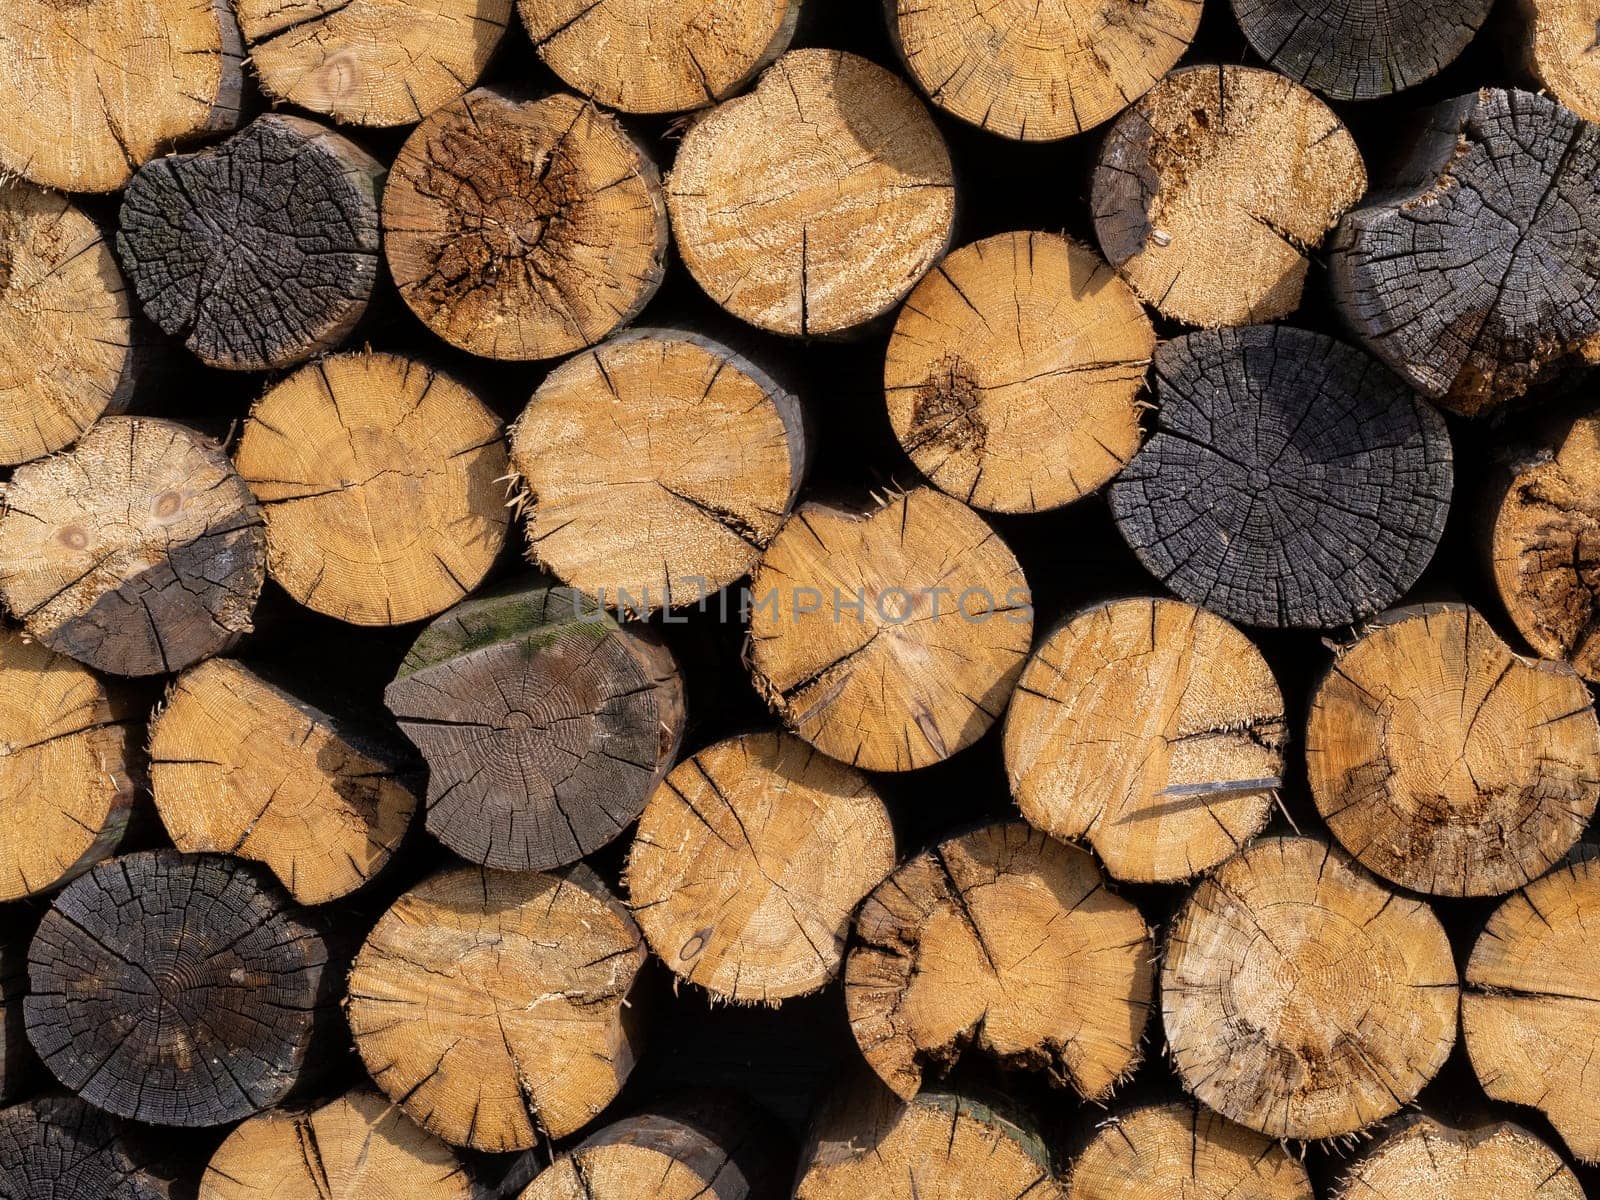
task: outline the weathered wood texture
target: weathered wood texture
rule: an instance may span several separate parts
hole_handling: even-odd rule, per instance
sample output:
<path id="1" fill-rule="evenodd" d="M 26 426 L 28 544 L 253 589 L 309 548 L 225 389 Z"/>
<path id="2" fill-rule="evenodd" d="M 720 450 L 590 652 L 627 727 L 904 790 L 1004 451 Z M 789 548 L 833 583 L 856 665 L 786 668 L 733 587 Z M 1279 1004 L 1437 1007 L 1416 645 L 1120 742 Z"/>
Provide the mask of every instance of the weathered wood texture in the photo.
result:
<path id="1" fill-rule="evenodd" d="M 282 1101 L 291 1090 L 324 1066 L 311 1051 L 331 984 L 327 944 L 264 871 L 227 857 L 161 850 L 131 854 L 102 864 L 63 890 L 43 919 L 29 953 L 30 992 L 23 1002 L 30 1041 L 57 1078 L 87 1101 L 114 1114 L 160 1125 L 209 1126 L 237 1120 Z"/>
<path id="2" fill-rule="evenodd" d="M 119 1122 L 77 1099 L 68 1097 L 44 1097 L 0 1111 L 0 1196 L 13 1200 L 177 1200 L 182 1194 L 170 1187 L 170 1181 L 147 1169 L 140 1156 L 129 1148 Z"/>
<path id="3" fill-rule="evenodd" d="M 0 1105 L 8 1104 L 26 1094 L 35 1080 L 37 1073 L 33 1057 L 27 1042 L 23 1008 L 23 997 L 27 988 L 26 957 L 26 942 L 20 939 L 15 941 L 0 941 Z"/>
<path id="4" fill-rule="evenodd" d="M 676 755 L 686 718 L 683 684 L 674 658 L 655 632 L 643 626 L 622 626 L 577 592 L 517 582 L 473 597 L 446 612 L 423 631 L 385 691 L 385 702 L 429 764 L 427 823 L 430 832 L 465 859 L 503 870 L 543 870 L 571 863 L 616 839 L 637 817 Z"/>
<path id="5" fill-rule="evenodd" d="M 1523 65 L 1534 83 L 1586 121 L 1600 120 L 1600 59 L 1596 53 L 1599 16 L 1591 0 L 1515 0 L 1511 7 L 1520 28 Z"/>
<path id="6" fill-rule="evenodd" d="M 1407 607 L 1390 613 L 1337 657 L 1313 699 L 1305 738 L 1308 774 L 1314 800 L 1333 834 L 1364 866 L 1405 887 L 1442 895 L 1499 895 L 1536 877 L 1558 861 L 1581 836 L 1600 799 L 1600 725 L 1584 682 L 1565 664 L 1515 656 L 1479 613 L 1462 604 Z"/>
<path id="7" fill-rule="evenodd" d="M 1376 361 L 1323 335 L 1285 326 L 1253 326 L 1185 335 L 1158 346 L 1152 370 L 1158 405 L 1155 432 L 1109 490 L 1116 525 L 1145 567 L 1180 596 L 1232 619 L 1255 625 L 1329 627 L 1356 621 L 1390 605 L 1418 579 L 1438 545 L 1449 508 L 1453 475 L 1450 437 L 1441 417 Z"/>
<path id="8" fill-rule="evenodd" d="M 142 168 L 129 186 L 120 211 L 116 250 L 147 315 L 209 366 L 237 370 L 265 370 L 288 366 L 334 348 L 353 328 L 366 309 L 378 275 L 379 227 L 377 201 L 384 167 L 349 139 L 305 118 L 269 113 L 217 147 L 156 160 Z"/>
<path id="9" fill-rule="evenodd" d="M 1013 820 L 947 840 L 899 867 L 860 907 L 845 975 L 845 999 L 854 1035 L 867 1061 L 895 1093 L 907 1100 L 974 1050 L 1010 1068 L 1042 1071 L 1054 1085 L 1068 1087 L 1089 1100 L 1103 1100 L 1138 1064 L 1154 993 L 1151 934 L 1135 906 L 1113 894 L 1092 857 Z"/>
<path id="10" fill-rule="evenodd" d="M 1579 1200 L 1585 1193 L 1575 1176 L 1550 1147 L 1523 1127 L 1502 1121 L 1469 1129 L 1454 1128 L 1424 1115 L 1405 1121 L 1369 1148 L 1347 1172 L 1336 1195 L 1337 1200 L 1402 1200 L 1423 1195 L 1437 1200 Z"/>

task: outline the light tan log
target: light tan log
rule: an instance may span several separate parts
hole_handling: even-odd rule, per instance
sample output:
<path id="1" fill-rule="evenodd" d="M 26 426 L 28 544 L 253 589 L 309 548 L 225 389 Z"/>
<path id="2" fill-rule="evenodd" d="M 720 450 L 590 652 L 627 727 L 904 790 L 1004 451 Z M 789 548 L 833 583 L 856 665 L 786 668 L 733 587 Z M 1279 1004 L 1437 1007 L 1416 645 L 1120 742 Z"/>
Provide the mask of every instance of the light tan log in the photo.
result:
<path id="1" fill-rule="evenodd" d="M 1364 866 L 1403 886 L 1440 895 L 1494 895 L 1519 886 L 1555 864 L 1580 837 L 1600 798 L 1600 726 L 1584 683 L 1567 664 L 1515 656 L 1478 612 L 1460 604 L 1434 604 L 1392 610 L 1341 653 L 1313 698 L 1307 731 L 1307 769 L 1313 797 L 1334 835 Z"/>
<path id="2" fill-rule="evenodd" d="M 1151 934 L 1135 906 L 1107 890 L 1105 879 L 1088 852 L 1057 842 L 1014 820 L 950 839 L 904 864 L 866 899 L 856 919 L 854 944 L 845 970 L 845 997 L 853 1033 L 868 1063 L 898 1096 L 911 1100 L 928 1080 L 946 1073 L 964 1053 L 978 1051 L 1008 1067 L 1045 1072 L 1053 1085 L 1069 1087 L 1088 1100 L 1102 1100 L 1138 1065 L 1154 992 Z"/>
<path id="3" fill-rule="evenodd" d="M 1184 1086 L 1212 1110 L 1273 1138 L 1315 1139 L 1353 1133 L 1397 1112 L 1438 1072 L 1455 1042 L 1458 982 L 1445 931 L 1424 902 L 1403 897 L 1369 877 L 1341 850 L 1313 838 L 1265 839 L 1223 864 L 1197 887 L 1177 917 L 1166 946 L 1160 983 L 1167 1043 Z"/>
<path id="4" fill-rule="evenodd" d="M 1045 638 L 1022 671 L 1006 717 L 1004 751 L 1013 796 L 1027 821 L 1058 838 L 1088 840 L 1115 878 L 1139 882 L 1172 882 L 1211 868 L 1265 828 L 1281 778 L 1288 732 L 1281 693 L 1264 658 L 1247 637 L 1218 616 L 1173 599 L 1131 598 L 1096 604 L 1071 616 Z"/>
<path id="5" fill-rule="evenodd" d="M 954 251 L 917 285 L 899 314 L 887 351 L 884 379 L 891 426 L 912 461 L 938 488 L 982 509 L 1028 513 L 1060 506 L 1098 489 L 1123 467 L 1140 446 L 1140 406 L 1138 400 L 1155 341 L 1153 327 L 1136 297 L 1096 253 L 1071 239 L 1046 233 L 1017 231 L 984 239 Z"/>
<path id="6" fill-rule="evenodd" d="M 1523 65 L 1544 91 L 1586 121 L 1600 121 L 1600 56 L 1596 49 L 1600 26 L 1600 12 L 1590 0 L 1516 0 L 1510 10 L 1521 25 Z"/>
<path id="7" fill-rule="evenodd" d="M 681 763 L 659 785 L 644 810 L 624 878 L 631 906 L 652 949 L 676 974 L 725 1000 L 771 1003 L 815 991 L 835 977 L 841 967 L 851 915 L 866 894 L 893 869 L 896 849 L 888 812 L 865 777 L 785 733 L 759 733 L 719 742 Z"/>
<path id="8" fill-rule="evenodd" d="M 1421 1196 L 1434 1200 L 1582 1200 L 1584 1189 L 1568 1167 L 1551 1148 L 1526 1129 L 1504 1121 L 1469 1130 L 1448 1126 L 1421 1114 L 1409 1120 L 1374 1144 L 1348 1171 L 1335 1195 L 1337 1200 L 1412 1200 Z"/>

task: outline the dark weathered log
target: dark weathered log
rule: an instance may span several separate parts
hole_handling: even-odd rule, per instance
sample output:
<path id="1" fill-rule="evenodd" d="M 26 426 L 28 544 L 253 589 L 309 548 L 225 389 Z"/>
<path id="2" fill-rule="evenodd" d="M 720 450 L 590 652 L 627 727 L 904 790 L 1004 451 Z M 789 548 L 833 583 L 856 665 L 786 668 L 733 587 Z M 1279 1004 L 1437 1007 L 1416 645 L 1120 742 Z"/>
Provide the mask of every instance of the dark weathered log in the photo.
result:
<path id="1" fill-rule="evenodd" d="M 173 672 L 229 647 L 248 630 L 265 575 L 266 541 L 261 510 L 219 446 L 182 425 L 145 417 L 107 417 L 98 422 L 71 452 L 19 467 L 6 489 L 0 521 L 0 598 L 32 637 L 99 670 L 127 676 Z"/>
<path id="2" fill-rule="evenodd" d="M 42 920 L 29 953 L 30 993 L 23 1002 L 30 1041 L 57 1078 L 89 1102 L 115 1114 L 154 1124 L 202 1127 L 234 1121 L 277 1103 L 325 1063 L 314 1061 L 313 1038 L 329 1005 L 328 946 L 265 871 L 231 858 L 163 850 L 135 853 L 103 863 L 65 889 Z"/>
<path id="3" fill-rule="evenodd" d="M 1527 1129 L 1504 1121 L 1471 1129 L 1454 1128 L 1421 1114 L 1406 1120 L 1369 1147 L 1347 1171 L 1336 1193 L 1336 1200 L 1411 1200 L 1424 1196 L 1432 1200 L 1581 1200 L 1586 1194 L 1581 1184 L 1555 1151 Z"/>
<path id="4" fill-rule="evenodd" d="M 121 208 L 116 249 L 148 316 L 210 366 L 241 371 L 286 367 L 337 346 L 365 311 L 378 274 L 379 228 L 377 199 L 384 167 L 353 142 L 310 120 L 271 112 L 215 148 L 154 161 L 141 169 L 128 189 Z"/>
<path id="5" fill-rule="evenodd" d="M 1454 411 L 1473 416 L 1522 395 L 1575 362 L 1600 362 L 1600 128 L 1545 98 L 1519 91 L 1489 88 L 1429 109 L 1392 180 L 1344 218 L 1331 244 L 1330 271 L 1334 296 L 1348 322 L 1378 356 L 1424 393 Z"/>
<path id="6" fill-rule="evenodd" d="M 634 821 L 675 757 L 686 719 L 683 685 L 671 652 L 647 626 L 622 627 L 578 592 L 519 583 L 476 596 L 443 614 L 424 630 L 384 693 L 386 703 L 429 764 L 427 824 L 431 833 L 464 858 L 503 870 L 544 870 L 574 862 L 613 840 Z"/>
<path id="7" fill-rule="evenodd" d="M 1317 333 L 1282 326 L 1253 326 L 1186 335 L 1160 345 L 1154 358 L 1154 377 L 1159 403 L 1155 433 L 1109 491 L 1117 526 L 1145 566 L 1180 596 L 1232 619 L 1255 625 L 1329 627 L 1356 621 L 1391 604 L 1415 582 L 1434 554 L 1448 513 L 1453 474 L 1450 438 L 1442 418 L 1390 373 L 1360 352 Z"/>
<path id="8" fill-rule="evenodd" d="M 171 1180 L 148 1168 L 139 1152 L 131 1148 L 118 1121 L 72 1097 L 44 1097 L 0 1111 L 0 1196 L 8 1200 L 174 1200 L 184 1193 L 171 1187 Z"/>

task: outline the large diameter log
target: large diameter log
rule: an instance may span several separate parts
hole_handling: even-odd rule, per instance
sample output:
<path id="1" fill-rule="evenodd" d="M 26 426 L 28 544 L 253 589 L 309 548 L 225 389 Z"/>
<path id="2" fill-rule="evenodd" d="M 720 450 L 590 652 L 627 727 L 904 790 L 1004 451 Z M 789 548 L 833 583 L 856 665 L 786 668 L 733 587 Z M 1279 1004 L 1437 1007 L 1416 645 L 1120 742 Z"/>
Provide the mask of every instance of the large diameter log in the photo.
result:
<path id="1" fill-rule="evenodd" d="M 64 889 L 41 922 L 29 953 L 30 993 L 23 1002 L 30 1041 L 57 1078 L 87 1101 L 117 1115 L 159 1125 L 206 1126 L 234 1121 L 276 1104 L 319 1067 L 310 1051 L 326 1010 L 328 948 L 321 934 L 306 923 L 281 888 L 260 869 L 220 855 L 187 855 L 165 850 L 135 853 L 102 864 Z"/>
<path id="2" fill-rule="evenodd" d="M 1545 872 L 1577 842 L 1600 800 L 1600 726 L 1584 682 L 1565 664 L 1515 656 L 1476 610 L 1450 603 L 1395 609 L 1339 655 L 1313 698 L 1307 730 L 1307 769 L 1314 800 L 1334 835 L 1364 866 L 1405 887 L 1440 895 L 1492 895 L 1506 892 Z"/>
<path id="3" fill-rule="evenodd" d="M 275 1110 L 250 1118 L 233 1130 L 212 1155 L 200 1183 L 198 1200 L 475 1200 L 476 1192 L 462 1164 L 450 1147 L 414 1124 L 391 1102 L 363 1088 L 307 1111 Z"/>
<path id="4" fill-rule="evenodd" d="M 320 904 L 357 889 L 385 865 L 404 834 L 419 802 L 406 760 L 392 736 L 357 728 L 295 697 L 237 661 L 216 659 L 195 666 L 178 677 L 150 727 L 150 785 L 163 824 L 178 849 L 188 852 L 222 852 L 264 863 L 300 904 Z"/>
<path id="5" fill-rule="evenodd" d="M 132 1148 L 118 1121 L 75 1098 L 50 1096 L 0 1110 L 0 1195 L 11 1200 L 171 1200 L 177 1194 L 168 1180 L 148 1169 L 141 1155 Z"/>
<path id="6" fill-rule="evenodd" d="M 1537 879 L 1507 899 L 1491 917 L 1475 945 L 1466 968 L 1462 1015 L 1464 1037 L 1474 1070 L 1486 1093 L 1495 1100 L 1537 1107 L 1546 1114 L 1575 1157 L 1589 1163 L 1600 1161 L 1600 1028 L 1600 965 L 1594 952 L 1592 931 L 1600 908 L 1600 858 L 1575 856 L 1575 860 Z"/>
<path id="7" fill-rule="evenodd" d="M 683 681 L 671 652 L 647 626 L 622 626 L 575 591 L 516 584 L 465 600 L 425 628 L 385 692 L 385 702 L 429 764 L 427 828 L 461 857 L 501 870 L 544 870 L 569 864 L 611 842 L 636 819 L 676 754 L 686 717 Z"/>
<path id="8" fill-rule="evenodd" d="M 506 450 L 499 420 L 467 387 L 419 362 L 391 354 L 356 351 L 308 365 L 275 385 L 254 405 L 235 454 L 238 469 L 262 505 L 266 521 L 267 565 L 274 580 L 303 605 L 351 624 L 400 625 L 438 614 L 479 587 L 503 545 L 510 517 L 505 504 Z"/>
<path id="9" fill-rule="evenodd" d="M 266 541 L 261 510 L 219 446 L 182 425 L 146 417 L 105 417 L 70 452 L 20 467 L 7 486 L 0 521 L 0 598 L 32 638 L 108 673 L 137 676 L 176 671 L 226 649 L 248 630 L 265 575 Z"/>
<path id="10" fill-rule="evenodd" d="M 1111 11 L 1086 0 L 1050 0 L 983 4 L 968 0 L 885 0 L 891 32 L 913 80 L 942 110 L 1000 136 L 1030 141 L 1059 139 L 1092 128 L 1120 112 L 1165 75 L 1186 51 L 1198 28 L 1202 6 L 1199 0 L 1154 0 Z"/>
<path id="11" fill-rule="evenodd" d="M 90 0 L 82 3 L 53 0 L 13 0 L 0 8 L 0 109 L 8 113 L 0 133 L 0 170 L 61 191 L 109 192 L 121 188 L 141 165 L 187 140 L 234 127 L 239 118 L 243 78 L 238 29 L 228 0 Z"/>
<path id="12" fill-rule="evenodd" d="M 251 67 L 264 92 L 275 99 L 359 125 L 392 126 L 420 120 L 465 92 L 484 70 L 511 19 L 512 0 L 430 0 L 426 5 L 394 0 L 235 0 L 241 32 Z"/>
<path id="13" fill-rule="evenodd" d="M 375 1083 L 413 1120 L 448 1143 L 493 1152 L 531 1148 L 545 1138 L 564 1138 L 585 1126 L 614 1098 L 634 1066 L 640 1034 L 630 998 L 647 953 L 635 922 L 594 873 L 581 864 L 556 874 L 494 872 L 465 868 L 442 872 L 401 897 L 378 922 L 356 959 L 350 975 L 347 1014 L 354 1043 Z"/>
<path id="14" fill-rule="evenodd" d="M 1314 1194 L 1305 1167 L 1272 1140 L 1227 1120 L 1195 1103 L 1147 1106 L 1118 1114 L 1106 1121 L 1071 1165 L 1066 1192 L 1066 1200 L 1169 1200 L 1173 1197 L 1223 1198 L 1248 1196 L 1249 1200 L 1313 1200 Z"/>
<path id="15" fill-rule="evenodd" d="M 1571 421 L 1555 438 L 1515 469 L 1495 512 L 1491 545 L 1494 581 L 1508 614 L 1529 645 L 1543 657 L 1567 660 L 1589 682 L 1600 682 L 1600 412 L 1589 412 Z"/>
<path id="16" fill-rule="evenodd" d="M 1092 185 L 1091 204 L 1099 247 L 1139 296 L 1169 318 L 1200 326 L 1243 324 L 1285 317 L 1299 306 L 1311 253 L 1366 190 L 1366 173 L 1359 149 L 1339 118 L 1311 93 L 1275 72 L 1235 66 L 1195 66 L 1171 73 L 1117 121 L 1101 147 Z"/>
<path id="17" fill-rule="evenodd" d="M 769 546 L 753 577 L 749 659 L 756 687 L 789 728 L 830 756 L 867 770 L 908 770 L 942 760 L 976 741 L 997 719 L 1021 670 L 1033 629 L 1031 594 L 1018 562 L 993 529 L 963 504 L 929 488 L 915 488 L 862 511 L 820 502 L 803 503 Z"/>
<path id="18" fill-rule="evenodd" d="M 954 251 L 915 287 L 897 318 L 886 355 L 884 382 L 890 423 L 903 449 L 936 487 L 981 509 L 1030 512 L 1059 507 L 1100 488 L 1125 465 L 1139 446 L 1140 391 L 1156 339 L 1151 323 L 1131 291 L 1093 251 L 1070 239 L 1046 233 L 1015 232 L 984 239 Z"/>
<path id="19" fill-rule="evenodd" d="M 1214 1111 L 1273 1138 L 1317 1139 L 1353 1133 L 1399 1111 L 1436 1074 L 1449 1054 L 1456 1036 L 1458 981 L 1445 932 L 1425 902 L 1402 896 L 1372 879 L 1339 849 L 1316 839 L 1297 837 L 1260 841 L 1225 863 L 1199 885 L 1180 911 L 1167 940 L 1160 980 L 1167 1042 L 1184 1086 Z"/>
<path id="20" fill-rule="evenodd" d="M 1390 184 L 1344 218 L 1330 246 L 1330 274 L 1334 297 L 1346 320 L 1373 352 L 1416 387 L 1452 411 L 1474 416 L 1520 396 L 1573 364 L 1600 362 L 1600 193 L 1594 182 L 1600 170 L 1600 129 L 1543 96 L 1489 87 L 1430 109 Z"/>
<path id="21" fill-rule="evenodd" d="M 619 112 L 654 114 L 680 112 L 716 103 L 741 90 L 754 75 L 789 47 L 802 7 L 798 0 L 518 0 L 518 11 L 541 59 L 572 88 Z"/>
<path id="22" fill-rule="evenodd" d="M 27 1043 L 23 1004 L 27 986 L 25 941 L 10 942 L 0 941 L 0 1106 L 23 1095 L 32 1082 L 35 1074 L 31 1052 Z"/>
<path id="23" fill-rule="evenodd" d="M 851 53 L 815 48 L 788 52 L 764 73 L 752 92 L 725 102 L 690 127 L 680 147 L 666 188 L 675 242 L 691 275 L 713 300 L 741 319 L 775 333 L 803 336 L 834 334 L 854 329 L 888 312 L 947 250 L 954 220 L 955 186 L 950 155 L 938 130 L 916 95 L 891 72 Z"/>
<path id="24" fill-rule="evenodd" d="M 139 776 L 140 713 L 132 698 L 109 686 L 82 665 L 12 631 L 0 631 L 0 902 L 47 891 L 72 879 L 114 852 L 125 834 Z"/>
<path id="25" fill-rule="evenodd" d="M 845 975 L 845 997 L 853 1034 L 869 1064 L 895 1093 L 908 1100 L 974 1049 L 1008 1067 L 1043 1071 L 1053 1085 L 1069 1087 L 1088 1100 L 1103 1100 L 1138 1064 L 1154 993 L 1151 934 L 1135 906 L 1112 893 L 1092 857 L 1013 820 L 947 840 L 898 868 L 860 907 Z"/>
<path id="26" fill-rule="evenodd" d="M 1210 868 L 1239 849 L 1266 826 L 1281 779 L 1288 733 L 1282 697 L 1268 664 L 1250 640 L 1224 620 L 1202 609 L 1169 599 L 1131 598 L 1097 604 L 1074 615 L 1045 637 L 1019 678 L 1005 721 L 1004 754 L 1013 797 L 1029 823 L 1058 838 L 1088 840 L 1114 878 L 1138 882 L 1172 882 Z"/>
<path id="27" fill-rule="evenodd" d="M 1469 1130 L 1447 1126 L 1423 1114 L 1409 1120 L 1368 1148 L 1346 1173 L 1336 1193 L 1336 1200 L 1407 1200 L 1424 1195 L 1432 1200 L 1581 1200 L 1586 1191 L 1554 1150 L 1523 1127 L 1503 1121 Z"/>
<path id="28" fill-rule="evenodd" d="M 132 396 L 139 353 L 126 290 L 112 253 L 93 220 L 65 198 L 17 180 L 0 187 L 0 465 L 16 465 L 66 448 L 102 415 L 123 411 Z"/>
<path id="29" fill-rule="evenodd" d="M 1440 415 L 1366 355 L 1317 333 L 1284 326 L 1253 326 L 1190 334 L 1159 345 L 1153 363 L 1159 404 L 1155 432 L 1109 491 L 1117 527 L 1145 567 L 1184 599 L 1246 624 L 1285 627 L 1330 627 L 1353 622 L 1391 605 L 1418 579 L 1437 547 L 1449 508 L 1453 469 L 1449 433 Z"/>
<path id="30" fill-rule="evenodd" d="M 679 764 L 659 785 L 643 812 L 625 876 L 630 904 L 651 948 L 678 975 L 727 1000 L 773 1003 L 817 990 L 835 977 L 841 967 L 851 915 L 864 896 L 894 868 L 894 834 L 885 806 L 864 776 L 787 734 L 761 732 L 717 743 Z"/>
<path id="31" fill-rule="evenodd" d="M 1393 5 L 1377 0 L 1351 0 L 1334 6 L 1317 0 L 1231 0 L 1234 13 L 1251 47 L 1278 71 L 1323 94 L 1341 100 L 1374 99 L 1414 86 L 1443 70 L 1465 49 L 1489 14 L 1493 0 L 1441 0 Z"/>
<path id="32" fill-rule="evenodd" d="M 1595 54 L 1597 23 L 1600 18 L 1590 0 L 1517 0 L 1510 9 L 1521 26 L 1522 65 L 1545 93 L 1586 121 L 1600 121 L 1600 63 Z"/>
<path id="33" fill-rule="evenodd" d="M 636 330 L 569 360 L 547 375 L 510 433 L 510 461 L 524 494 L 529 557 L 564 581 L 622 613 L 641 613 L 699 602 L 748 573 L 791 510 L 805 470 L 807 447 L 801 402 L 751 359 L 701 335 L 666 330 Z"/>
<path id="34" fill-rule="evenodd" d="M 147 315 L 209 366 L 234 370 L 264 370 L 289 366 L 336 347 L 364 314 L 378 274 L 379 228 L 377 199 L 384 167 L 354 143 L 314 121 L 270 112 L 216 147 L 155 161 L 140 170 L 128 189 L 120 211 L 117 251 Z"/>
<path id="35" fill-rule="evenodd" d="M 640 314 L 663 280 L 669 225 L 659 173 L 647 153 L 615 119 L 578 97 L 560 93 L 524 103 L 492 89 L 477 89 L 423 121 L 402 147 L 386 186 L 382 214 L 387 261 L 400 294 L 419 319 L 448 343 L 496 359 L 528 360 L 558 356 L 596 343 Z"/>
<path id="36" fill-rule="evenodd" d="M 802 1153 L 795 1200 L 1000 1200 L 1062 1200 L 1064 1193 L 1055 1176 L 1047 1148 L 1030 1127 L 980 1101 L 951 1093 L 928 1090 L 907 1103 L 875 1082 L 845 1095 L 826 1107 Z"/>

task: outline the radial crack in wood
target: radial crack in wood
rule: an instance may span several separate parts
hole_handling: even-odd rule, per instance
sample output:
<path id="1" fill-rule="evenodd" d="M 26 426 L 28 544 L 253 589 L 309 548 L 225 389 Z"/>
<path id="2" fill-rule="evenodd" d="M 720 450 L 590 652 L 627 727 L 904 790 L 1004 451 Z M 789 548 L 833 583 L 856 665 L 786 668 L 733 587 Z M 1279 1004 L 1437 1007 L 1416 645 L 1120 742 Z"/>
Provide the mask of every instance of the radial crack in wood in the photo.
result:
<path id="1" fill-rule="evenodd" d="M 1580 1183 L 1556 1152 L 1528 1130 L 1504 1121 L 1469 1130 L 1447 1126 L 1427 1116 L 1418 1116 L 1407 1121 L 1378 1141 L 1349 1169 L 1335 1195 L 1337 1200 L 1406 1200 L 1423 1195 L 1433 1200 L 1581 1200 L 1585 1193 Z"/>
<path id="2" fill-rule="evenodd" d="M 0 1196 L 17 1200 L 171 1200 L 184 1194 L 170 1185 L 171 1181 L 151 1171 L 130 1145 L 119 1122 L 73 1097 L 43 1097 L 0 1111 Z"/>

